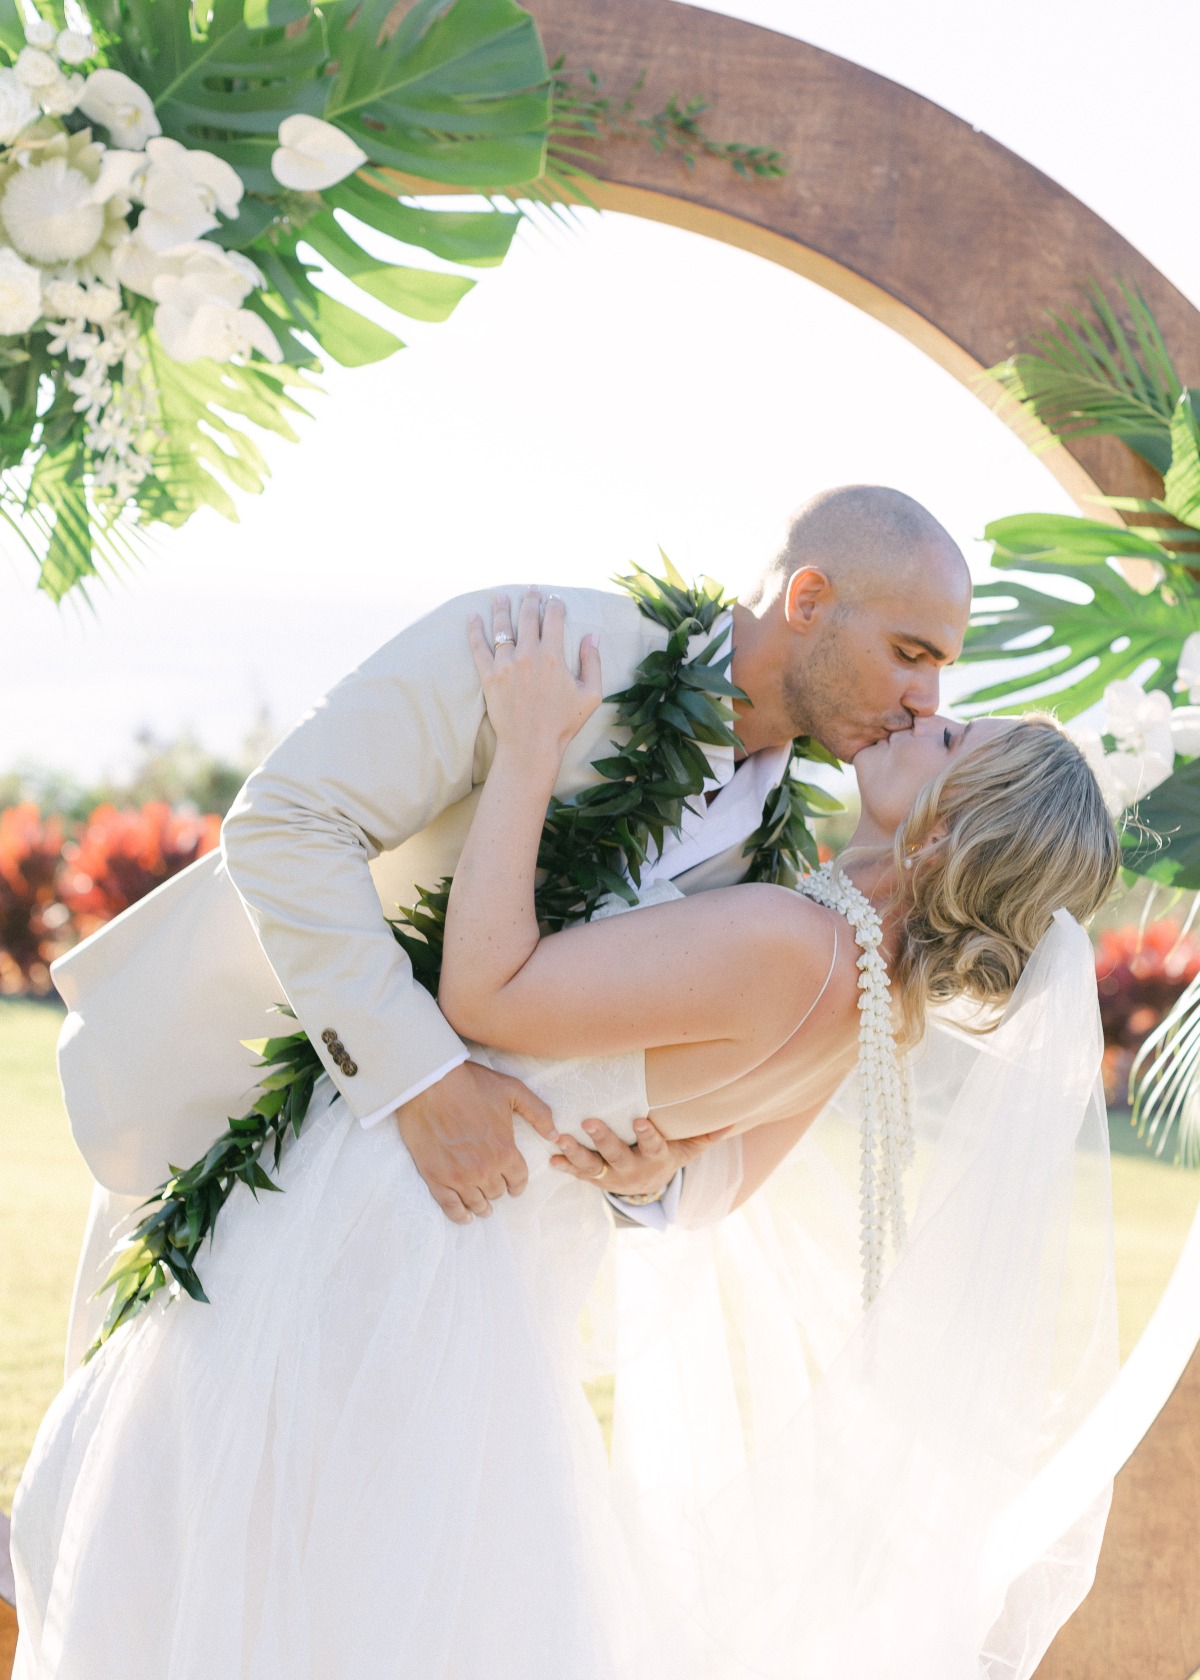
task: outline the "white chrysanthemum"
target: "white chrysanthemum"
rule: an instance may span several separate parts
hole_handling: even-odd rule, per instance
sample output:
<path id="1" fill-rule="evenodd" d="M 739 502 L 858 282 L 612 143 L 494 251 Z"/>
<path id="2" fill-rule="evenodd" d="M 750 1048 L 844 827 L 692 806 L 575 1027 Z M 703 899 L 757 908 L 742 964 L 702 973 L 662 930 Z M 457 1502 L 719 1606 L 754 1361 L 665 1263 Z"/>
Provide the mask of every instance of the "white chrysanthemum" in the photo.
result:
<path id="1" fill-rule="evenodd" d="M 90 119 L 106 127 L 114 146 L 140 151 L 151 138 L 161 134 L 161 127 L 149 95 L 127 76 L 116 70 L 101 68 L 89 73 L 78 108 Z"/>
<path id="2" fill-rule="evenodd" d="M 0 199 L 0 217 L 12 243 L 21 254 L 46 265 L 86 257 L 98 243 L 105 226 L 104 207 L 90 202 L 93 182 L 61 156 L 18 170 L 11 176 Z"/>
<path id="3" fill-rule="evenodd" d="M 84 79 L 78 75 L 66 77 L 61 74 L 52 85 L 38 89 L 38 98 L 42 111 L 49 115 L 62 116 L 74 111 L 77 107 L 85 86 Z"/>
<path id="4" fill-rule="evenodd" d="M 34 47 L 26 46 L 18 55 L 14 68 L 16 76 L 30 89 L 35 92 L 56 82 L 61 75 L 57 62 L 51 54 Z"/>
<path id="5" fill-rule="evenodd" d="M 91 35 L 72 29 L 64 29 L 57 37 L 55 44 L 56 53 L 61 61 L 73 66 L 81 64 L 93 56 L 96 49 Z"/>
<path id="6" fill-rule="evenodd" d="M 49 279 L 43 282 L 42 292 L 44 311 L 47 317 L 64 321 L 79 320 L 84 317 L 86 294 L 84 287 L 76 282 L 62 279 Z"/>
<path id="7" fill-rule="evenodd" d="M 278 133 L 280 145 L 271 157 L 271 171 L 282 186 L 299 191 L 318 191 L 340 182 L 368 161 L 366 153 L 351 139 L 333 124 L 303 113 L 287 116 L 280 124 Z"/>
<path id="8" fill-rule="evenodd" d="M 152 250 L 162 253 L 194 240 L 219 226 L 216 210 L 228 217 L 236 216 L 244 188 L 240 177 L 232 167 L 211 153 L 190 149 L 169 138 L 151 139 L 146 148 L 148 164 L 136 188 L 145 206 L 137 227 L 137 239 Z"/>
<path id="9" fill-rule="evenodd" d="M 39 270 L 28 264 L 11 248 L 3 247 L 0 251 L 0 335 L 12 335 L 24 333 L 31 329 L 42 313 L 41 278 Z"/>
<path id="10" fill-rule="evenodd" d="M 38 117 L 38 108 L 26 86 L 10 67 L 2 67 L 0 71 L 0 145 L 11 145 L 26 127 Z"/>
<path id="11" fill-rule="evenodd" d="M 121 308 L 121 297 L 117 288 L 101 284 L 85 286 L 73 280 L 51 279 L 44 281 L 42 291 L 45 316 L 66 321 L 86 321 L 96 324 L 109 323 Z M 118 351 L 111 356 L 113 361 L 120 360 Z"/>

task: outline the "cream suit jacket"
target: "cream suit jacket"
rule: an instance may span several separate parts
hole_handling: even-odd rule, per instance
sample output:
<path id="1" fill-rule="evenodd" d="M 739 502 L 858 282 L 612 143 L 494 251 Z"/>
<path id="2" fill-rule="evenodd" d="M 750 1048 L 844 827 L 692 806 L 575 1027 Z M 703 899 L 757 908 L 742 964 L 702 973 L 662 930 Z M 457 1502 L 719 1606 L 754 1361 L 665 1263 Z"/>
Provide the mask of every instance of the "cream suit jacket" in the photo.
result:
<path id="1" fill-rule="evenodd" d="M 332 690 L 251 775 L 224 824 L 223 847 L 160 887 L 55 964 L 54 979 L 70 1010 L 60 1040 L 59 1067 L 74 1136 L 99 1185 L 123 1196 L 146 1196 L 176 1166 L 200 1157 L 227 1117 L 243 1110 L 254 1082 L 253 1057 L 239 1042 L 287 1028 L 270 1007 L 286 1000 L 322 1054 L 327 1073 L 360 1119 L 427 1079 L 461 1050 L 461 1043 L 413 972 L 380 913 L 412 902 L 414 884 L 432 885 L 454 869 L 495 746 L 465 630 L 470 611 L 490 612 L 491 592 L 457 597 L 403 631 Z M 564 588 L 569 656 L 586 632 L 597 631 L 606 694 L 627 686 L 643 657 L 666 643 L 666 633 L 622 594 Z M 607 704 L 597 711 L 569 746 L 555 792 L 567 798 L 596 779 L 591 762 L 610 748 L 616 712 Z M 686 892 L 729 883 L 746 871 L 740 844 L 698 866 L 678 881 Z M 320 1038 L 328 1028 L 346 1049 L 336 1062 Z"/>

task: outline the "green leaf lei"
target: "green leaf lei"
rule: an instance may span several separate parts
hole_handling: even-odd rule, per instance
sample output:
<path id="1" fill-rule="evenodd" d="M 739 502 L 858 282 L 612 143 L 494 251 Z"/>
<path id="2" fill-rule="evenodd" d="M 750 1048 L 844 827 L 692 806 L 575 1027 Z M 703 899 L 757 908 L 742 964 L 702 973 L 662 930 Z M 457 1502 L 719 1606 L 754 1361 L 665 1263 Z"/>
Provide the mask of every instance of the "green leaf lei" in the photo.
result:
<path id="1" fill-rule="evenodd" d="M 629 738 L 593 765 L 601 780 L 567 800 L 552 799 L 541 837 L 536 905 L 546 932 L 589 919 L 603 898 L 613 893 L 634 904 L 642 866 L 681 825 L 685 801 L 700 794 L 711 771 L 703 746 L 735 747 L 733 700 L 746 698 L 728 679 L 732 655 L 728 627 L 689 661 L 688 642 L 710 630 L 731 604 L 720 586 L 707 579 L 690 588 L 664 555 L 666 577 L 659 579 L 640 568 L 616 581 L 633 597 L 642 613 L 668 629 L 668 644 L 642 661 L 632 686 L 608 698 Z M 323 1064 L 305 1031 L 250 1042 L 264 1071 L 255 1101 L 245 1114 L 232 1119 L 201 1160 L 170 1177 L 144 1205 L 150 1210 L 125 1242 L 102 1290 L 114 1291 L 105 1322 L 87 1357 L 172 1281 L 196 1301 L 206 1301 L 195 1260 L 235 1184 L 244 1182 L 254 1194 L 278 1189 L 260 1162 L 269 1143 L 276 1168 L 288 1130 L 298 1136 Z M 747 843 L 748 879 L 791 885 L 818 860 L 808 817 L 841 809 L 835 799 L 792 774 L 799 759 L 836 764 L 837 760 L 810 737 L 794 741 L 786 775 L 766 801 L 761 825 Z M 420 982 L 436 997 L 451 879 L 445 878 L 389 924 Z"/>

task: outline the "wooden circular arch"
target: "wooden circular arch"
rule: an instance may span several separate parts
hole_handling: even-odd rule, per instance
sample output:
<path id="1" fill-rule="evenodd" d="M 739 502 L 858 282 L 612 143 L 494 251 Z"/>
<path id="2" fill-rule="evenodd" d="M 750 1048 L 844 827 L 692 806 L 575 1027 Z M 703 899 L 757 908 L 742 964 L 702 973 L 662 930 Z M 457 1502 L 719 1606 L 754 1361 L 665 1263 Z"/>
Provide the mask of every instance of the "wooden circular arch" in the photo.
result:
<path id="1" fill-rule="evenodd" d="M 706 97 L 712 106 L 705 119 L 718 136 L 777 148 L 788 157 L 788 174 L 775 181 L 746 181 L 721 162 L 699 158 L 694 171 L 643 142 L 607 142 L 593 170 L 601 185 L 588 195 L 600 206 L 687 228 L 771 259 L 830 290 L 899 332 L 979 395 L 981 373 L 1029 341 L 1046 323 L 1046 314 L 1078 300 L 1087 281 L 1123 278 L 1138 284 L 1158 319 L 1185 383 L 1200 383 L 1200 312 L 1114 229 L 1040 171 L 951 113 L 896 83 L 799 40 L 671 0 L 525 0 L 537 19 L 550 60 L 599 75 L 604 91 L 621 97 L 645 72 L 645 108 L 654 111 L 673 95 Z M 1097 494 L 1147 494 L 1158 484 L 1153 472 L 1115 440 L 1096 438 L 1049 450 L 1044 462 L 1078 501 Z"/>
<path id="2" fill-rule="evenodd" d="M 644 143 L 606 142 L 593 168 L 600 185 L 588 194 L 598 206 L 680 226 L 764 256 L 823 286 L 896 330 L 987 401 L 982 372 L 1032 340 L 1052 312 L 1079 300 L 1088 281 L 1128 280 L 1139 287 L 1153 311 L 1185 384 L 1200 384 L 1200 312 L 1114 229 L 1039 170 L 944 109 L 887 79 L 793 38 L 670 0 L 525 0 L 539 23 L 550 60 L 597 73 L 606 92 L 622 97 L 644 72 L 646 109 L 656 110 L 672 96 L 707 98 L 713 134 L 783 151 L 790 169 L 779 181 L 746 181 L 718 161 L 699 159 L 693 171 Z M 1095 1590 L 1053 1643 L 1036 1680 L 1200 1680 L 1200 1598 L 1193 1562 L 1200 1553 L 1200 1352 L 1194 1353 L 1168 1400 L 1165 1393 L 1196 1341 L 1187 1327 L 1187 1350 L 1157 1395 L 1158 1417 L 1119 1475 Z M 1087 500 L 1096 495 L 1154 495 L 1161 487 L 1155 473 L 1115 439 L 1092 439 L 1051 447 L 1041 458 L 1086 513 L 1107 516 Z"/>

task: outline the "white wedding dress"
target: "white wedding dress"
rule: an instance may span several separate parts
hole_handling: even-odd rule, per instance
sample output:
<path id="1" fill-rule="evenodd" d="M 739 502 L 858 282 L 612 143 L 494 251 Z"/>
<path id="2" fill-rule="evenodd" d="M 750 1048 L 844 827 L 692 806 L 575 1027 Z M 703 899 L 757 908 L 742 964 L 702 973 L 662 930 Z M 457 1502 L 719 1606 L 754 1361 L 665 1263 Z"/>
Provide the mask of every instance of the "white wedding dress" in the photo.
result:
<path id="1" fill-rule="evenodd" d="M 989 1108 L 998 1073 L 1044 1079 L 1049 1040 L 1036 954 L 1008 1021 L 984 1051 L 954 1032 L 922 1101 L 912 1237 L 867 1316 L 858 1306 L 855 1124 L 836 1104 L 747 1207 L 708 1229 L 618 1233 L 597 1190 L 547 1166 L 552 1147 L 520 1126 L 529 1188 L 465 1228 L 443 1218 L 392 1126 L 364 1130 L 323 1080 L 301 1136 L 284 1149 L 277 1196 L 234 1191 L 201 1271 L 212 1304 L 159 1300 L 70 1379 L 44 1421 L 18 1493 L 12 1526 L 21 1634 L 13 1680 L 856 1680 L 1024 1680 L 1090 1580 L 1107 1500 L 1061 1514 L 1030 1544 L 1020 1500 L 1114 1373 L 1106 1156 L 1083 1048 L 1050 1145 L 1043 1104 L 1026 1115 Z M 642 1055 L 566 1063 L 491 1055 L 550 1102 L 561 1130 L 597 1114 L 624 1134 L 646 1103 Z M 618 1373 L 611 1460 L 581 1383 L 603 1365 Z"/>

